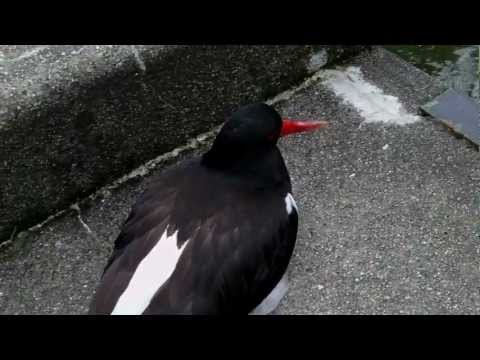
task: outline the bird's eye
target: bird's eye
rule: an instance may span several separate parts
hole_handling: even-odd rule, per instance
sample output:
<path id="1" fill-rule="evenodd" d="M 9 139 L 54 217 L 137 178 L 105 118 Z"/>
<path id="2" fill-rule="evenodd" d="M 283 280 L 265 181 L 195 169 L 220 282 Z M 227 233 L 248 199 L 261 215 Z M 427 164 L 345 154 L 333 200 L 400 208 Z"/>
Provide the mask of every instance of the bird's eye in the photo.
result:
<path id="1" fill-rule="evenodd" d="M 268 134 L 266 138 L 270 141 L 273 141 L 275 139 L 276 135 L 275 133 L 270 133 L 272 134 Z"/>

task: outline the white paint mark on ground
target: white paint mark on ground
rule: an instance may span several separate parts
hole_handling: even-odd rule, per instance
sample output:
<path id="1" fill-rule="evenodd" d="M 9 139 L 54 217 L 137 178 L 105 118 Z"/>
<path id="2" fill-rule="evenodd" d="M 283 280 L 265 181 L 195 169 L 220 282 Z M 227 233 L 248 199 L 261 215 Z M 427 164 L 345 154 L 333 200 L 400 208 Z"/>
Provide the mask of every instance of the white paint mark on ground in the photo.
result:
<path id="1" fill-rule="evenodd" d="M 387 144 L 383 146 L 382 149 L 383 150 L 387 150 L 389 148 L 389 144 Z"/>
<path id="2" fill-rule="evenodd" d="M 406 110 L 397 97 L 385 94 L 382 89 L 365 80 L 359 67 L 350 66 L 344 70 L 327 70 L 323 71 L 321 76 L 324 84 L 347 103 L 355 107 L 363 118 L 365 123 L 376 123 L 380 122 L 395 125 L 405 125 L 418 121 L 420 117 L 410 113 Z"/>
<path id="3" fill-rule="evenodd" d="M 146 71 L 146 66 L 137 49 L 133 44 L 131 47 L 136 61 L 140 69 L 144 72 Z"/>
<path id="4" fill-rule="evenodd" d="M 178 230 L 170 236 L 167 236 L 167 228 L 157 243 L 143 260 L 139 264 L 126 289 L 120 297 L 111 315 L 140 315 L 147 308 L 158 289 L 168 280 L 174 271 L 179 260 L 188 242 L 187 240 L 180 249 L 177 246 L 177 236 Z"/>

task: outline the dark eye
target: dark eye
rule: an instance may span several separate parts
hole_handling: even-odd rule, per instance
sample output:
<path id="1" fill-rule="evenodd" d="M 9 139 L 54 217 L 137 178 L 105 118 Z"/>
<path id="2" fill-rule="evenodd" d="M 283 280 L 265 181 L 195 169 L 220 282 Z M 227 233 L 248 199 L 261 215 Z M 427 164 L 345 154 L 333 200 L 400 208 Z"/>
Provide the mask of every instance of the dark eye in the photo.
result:
<path id="1" fill-rule="evenodd" d="M 266 138 L 270 141 L 273 141 L 276 137 L 276 133 L 270 133 L 272 134 L 268 134 Z"/>

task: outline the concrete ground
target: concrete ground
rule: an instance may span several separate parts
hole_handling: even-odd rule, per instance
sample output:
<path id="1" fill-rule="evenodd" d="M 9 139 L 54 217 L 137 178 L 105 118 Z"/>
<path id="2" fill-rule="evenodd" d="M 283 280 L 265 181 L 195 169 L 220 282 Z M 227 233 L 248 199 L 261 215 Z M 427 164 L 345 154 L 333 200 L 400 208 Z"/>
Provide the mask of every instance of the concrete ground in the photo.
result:
<path id="1" fill-rule="evenodd" d="M 283 139 L 280 146 L 292 177 L 295 198 L 300 210 L 299 234 L 294 257 L 289 270 L 290 290 L 279 309 L 279 314 L 480 314 L 480 154 L 466 141 L 456 137 L 441 125 L 425 117 L 406 125 L 367 123 L 358 110 L 333 92 L 320 77 L 295 92 L 287 94 L 275 107 L 286 117 L 325 120 L 331 121 L 331 127 L 325 131 Z M 139 177 L 80 205 L 80 211 L 70 210 L 36 230 L 22 234 L 13 245 L 0 252 L 0 314 L 81 314 L 86 312 L 91 297 L 116 236 L 135 198 L 159 169 L 143 178 Z M 360 56 L 347 65 L 359 66 L 366 80 L 399 100 L 409 112 L 414 113 L 419 105 L 432 98 L 436 91 L 431 78 L 387 52 L 378 50 Z M 179 155 L 178 161 L 192 154 Z M 199 153 L 206 147 L 201 147 L 192 152 Z"/>

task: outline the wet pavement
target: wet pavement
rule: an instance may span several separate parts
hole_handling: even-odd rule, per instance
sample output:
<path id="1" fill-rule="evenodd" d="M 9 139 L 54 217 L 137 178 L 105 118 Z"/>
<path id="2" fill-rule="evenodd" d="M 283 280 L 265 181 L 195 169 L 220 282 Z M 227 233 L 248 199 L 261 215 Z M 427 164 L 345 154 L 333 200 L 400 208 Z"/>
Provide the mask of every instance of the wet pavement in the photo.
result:
<path id="1" fill-rule="evenodd" d="M 280 146 L 292 178 L 295 199 L 300 211 L 298 242 L 289 270 L 290 290 L 277 312 L 285 314 L 480 314 L 480 154 L 466 141 L 455 137 L 442 125 L 422 116 L 402 126 L 396 123 L 366 122 L 362 115 L 376 107 L 355 96 L 356 87 L 337 89 L 327 82 L 331 78 L 323 73 L 296 91 L 286 95 L 275 106 L 286 118 L 325 119 L 331 122 L 331 127 L 323 131 L 282 140 Z M 80 206 L 80 214 L 74 208 L 38 229 L 22 235 L 22 239 L 0 253 L 0 314 L 81 314 L 87 312 L 88 304 L 119 229 L 137 195 L 154 175 L 157 170 L 143 178 L 134 179 Z M 363 87 L 364 92 L 381 90 L 386 99 L 397 99 L 403 109 L 381 109 L 417 117 L 418 107 L 439 93 L 430 77 L 385 51 L 376 50 L 360 56 L 345 66 L 359 68 L 363 78 L 369 85 Z M 204 145 L 193 152 L 200 153 Z"/>
<path id="2" fill-rule="evenodd" d="M 479 59 L 480 49 L 479 45 L 397 45 L 386 47 L 396 53 L 407 61 L 413 64 L 433 76 L 440 86 L 446 90 L 450 88 L 461 94 L 471 97 L 480 103 L 480 95 L 479 91 L 480 81 L 480 63 Z"/>

